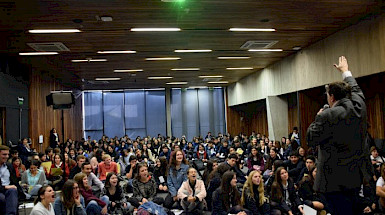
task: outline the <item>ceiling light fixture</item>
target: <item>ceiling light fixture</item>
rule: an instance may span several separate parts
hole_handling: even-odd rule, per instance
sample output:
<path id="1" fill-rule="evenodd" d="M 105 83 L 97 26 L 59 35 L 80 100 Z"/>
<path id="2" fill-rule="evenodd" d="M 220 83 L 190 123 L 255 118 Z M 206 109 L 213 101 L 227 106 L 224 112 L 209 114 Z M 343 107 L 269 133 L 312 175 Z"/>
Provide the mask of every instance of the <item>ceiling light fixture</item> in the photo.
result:
<path id="1" fill-rule="evenodd" d="M 201 69 L 199 68 L 174 68 L 170 70 L 174 71 L 198 71 Z"/>
<path id="2" fill-rule="evenodd" d="M 147 61 L 157 61 L 172 60 L 179 60 L 182 58 L 178 57 L 162 57 L 158 58 L 146 58 Z"/>
<path id="3" fill-rule="evenodd" d="M 280 52 L 284 50 L 280 49 L 250 49 L 247 51 L 254 52 Z"/>
<path id="4" fill-rule="evenodd" d="M 124 51 L 99 51 L 96 53 L 101 54 L 132 54 L 136 53 L 136 51 L 128 50 Z"/>
<path id="5" fill-rule="evenodd" d="M 105 62 L 108 60 L 106 59 L 82 59 L 78 60 L 72 60 L 70 61 L 76 63 L 81 62 Z"/>
<path id="6" fill-rule="evenodd" d="M 209 88 L 206 86 L 191 86 L 187 88 L 194 89 L 200 89 Z"/>
<path id="7" fill-rule="evenodd" d="M 96 81 L 114 81 L 121 80 L 121 78 L 95 78 Z"/>
<path id="8" fill-rule="evenodd" d="M 209 84 L 227 84 L 230 82 L 226 81 L 215 81 L 211 82 L 206 82 Z"/>
<path id="9" fill-rule="evenodd" d="M 182 50 L 174 50 L 174 52 L 179 53 L 197 53 L 208 52 L 212 52 L 212 50 L 208 49 L 195 50 L 191 49 L 190 50 L 186 49 Z"/>
<path id="10" fill-rule="evenodd" d="M 201 75 L 203 76 L 199 76 L 199 78 L 223 78 L 223 76 L 221 75 Z"/>
<path id="11" fill-rule="evenodd" d="M 55 55 L 60 53 L 56 52 L 26 52 L 24 53 L 19 53 L 19 55 L 24 56 L 29 56 L 44 55 Z"/>
<path id="12" fill-rule="evenodd" d="M 233 60 L 244 59 L 249 59 L 252 57 L 246 56 L 220 56 L 218 57 L 217 58 L 217 59 L 224 60 L 230 60 L 235 59 Z"/>
<path id="13" fill-rule="evenodd" d="M 172 85 L 184 85 L 189 83 L 187 82 L 169 82 L 165 84 Z"/>
<path id="14" fill-rule="evenodd" d="M 34 29 L 32 30 L 27 31 L 30 33 L 76 33 L 81 32 L 80 30 L 76 29 Z"/>
<path id="15" fill-rule="evenodd" d="M 131 28 L 131 31 L 134 32 L 155 32 L 153 31 L 159 32 L 163 32 L 163 31 L 167 32 L 174 31 L 181 31 L 181 29 L 179 28 Z"/>
<path id="16" fill-rule="evenodd" d="M 146 79 L 153 80 L 160 80 L 167 79 L 171 79 L 174 77 L 168 76 L 161 76 L 159 77 L 149 77 Z"/>
<path id="17" fill-rule="evenodd" d="M 230 28 L 229 31 L 236 31 L 251 32 L 273 32 L 277 30 L 271 28 L 269 29 L 268 27 L 267 29 L 263 28 Z"/>
<path id="18" fill-rule="evenodd" d="M 239 67 L 235 68 L 225 68 L 228 70 L 251 70 L 254 68 L 252 67 Z"/>
<path id="19" fill-rule="evenodd" d="M 122 73 L 129 72 L 127 73 L 132 72 L 143 72 L 143 69 L 133 69 L 127 70 L 128 69 L 124 70 L 114 70 L 114 72 L 118 73 Z"/>

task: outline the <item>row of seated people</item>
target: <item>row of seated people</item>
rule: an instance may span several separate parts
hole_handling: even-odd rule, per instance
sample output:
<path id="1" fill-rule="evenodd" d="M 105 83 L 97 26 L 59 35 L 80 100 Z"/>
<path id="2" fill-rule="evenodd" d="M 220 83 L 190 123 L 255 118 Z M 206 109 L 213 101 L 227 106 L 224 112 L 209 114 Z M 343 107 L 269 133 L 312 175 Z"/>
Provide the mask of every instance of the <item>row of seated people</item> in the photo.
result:
<path id="1" fill-rule="evenodd" d="M 87 175 L 88 183 L 93 188 L 92 190 L 99 196 L 98 192 L 102 192 L 109 172 L 115 172 L 116 176 L 123 175 L 127 177 L 128 185 L 122 192 L 132 191 L 135 193 L 136 183 L 134 179 L 138 176 L 140 171 L 137 164 L 143 162 L 147 165 L 147 171 L 149 170 L 156 183 L 156 188 L 157 192 L 169 192 L 164 202 L 155 200 L 156 203 L 163 204 L 167 208 L 171 208 L 174 203 L 182 204 L 177 194 L 179 188 L 173 184 L 181 185 L 186 178 L 181 176 L 187 176 L 187 169 L 175 171 L 176 176 L 170 175 L 170 171 L 175 164 L 176 157 L 170 156 L 170 151 L 177 152 L 182 148 L 186 152 L 177 153 L 184 158 L 187 154 L 186 147 L 182 147 L 177 145 L 171 147 L 172 151 L 163 146 L 161 151 L 158 155 L 154 152 L 155 160 L 155 168 L 152 164 L 151 159 L 147 156 L 143 156 L 146 151 L 137 149 L 146 149 L 145 144 L 137 145 L 136 153 L 132 150 L 123 150 L 123 154 L 118 156 L 114 153 L 115 157 L 111 157 L 110 150 L 106 152 L 99 148 L 91 153 L 83 153 L 77 156 L 77 164 L 70 159 L 71 155 L 66 154 L 65 171 L 67 175 L 52 186 L 60 189 L 68 178 L 72 178 L 76 173 L 81 172 Z M 214 188 L 220 187 L 223 177 L 218 177 L 218 170 L 222 176 L 224 175 L 223 166 L 227 166 L 235 172 L 237 176 L 237 181 L 242 184 L 246 184 L 247 180 L 246 174 L 241 171 L 243 158 L 244 157 L 250 173 L 257 170 L 260 176 L 265 179 L 266 189 L 265 196 L 267 196 L 266 201 L 270 202 L 269 206 L 274 207 L 274 193 L 279 194 L 279 192 L 272 186 L 275 181 L 274 163 L 284 166 L 294 185 L 295 191 L 299 194 L 300 183 L 304 177 L 310 178 L 310 171 L 315 162 L 315 158 L 310 156 L 305 158 L 298 154 L 303 154 L 303 149 L 298 146 L 296 151 L 293 143 L 286 144 L 287 148 L 292 148 L 289 159 L 282 162 L 276 162 L 286 157 L 283 152 L 282 148 L 276 148 L 273 146 L 264 145 L 261 140 L 259 143 L 252 138 L 250 145 L 251 147 L 246 148 L 243 152 L 236 147 L 240 142 L 233 141 L 228 148 L 230 154 L 224 163 L 228 165 L 218 165 L 222 168 L 215 168 L 218 164 L 209 160 L 222 155 L 216 151 L 227 147 L 226 146 L 227 141 L 215 146 L 216 155 L 208 158 L 207 170 L 203 175 L 203 180 L 205 187 L 208 191 L 205 200 L 208 203 L 206 207 L 215 211 L 213 199 Z M 31 184 L 40 184 L 43 188 L 44 175 L 48 178 L 52 178 L 52 171 L 47 171 L 47 168 L 39 168 L 38 162 L 32 161 L 31 165 L 27 171 L 34 177 L 24 177 L 24 181 L 20 184 L 31 194 L 38 194 L 39 186 L 36 187 Z M 47 154 L 34 156 L 33 160 L 52 161 L 51 168 L 64 168 L 60 154 L 52 154 L 52 150 L 48 150 Z M 206 145 L 197 143 L 195 155 L 201 160 L 204 160 L 198 157 L 204 149 L 213 143 L 208 142 Z M 371 154 L 372 162 L 378 164 L 381 160 L 376 150 L 371 150 Z M 17 162 L 21 162 L 14 156 L 11 161 L 19 172 L 19 177 L 23 178 L 22 168 L 17 166 Z M 375 209 L 375 199 L 371 204 L 365 202 L 364 209 L 366 211 Z M 91 162 L 83 168 L 83 164 L 89 157 Z M 136 202 L 128 201 L 131 205 L 138 206 Z M 377 186 L 377 195 L 381 196 L 381 192 L 378 190 L 379 186 Z M 270 153 L 266 156 L 266 152 L 268 148 Z M 302 201 L 302 203 L 307 203 L 311 206 L 310 202 Z M 36 176 L 35 172 L 39 173 L 38 180 Z M 313 203 L 313 207 L 317 208 L 317 204 Z M 219 180 L 214 180 L 214 174 Z M 302 210 L 293 208 L 297 212 Z M 171 159 L 166 159 L 168 154 Z M 381 182 L 381 176 L 377 183 Z M 111 160 L 116 160 L 117 156 L 117 163 Z M 250 156 L 243 156 L 248 153 Z M 76 150 L 81 152 L 81 148 Z M 155 157 L 161 155 L 159 159 Z M 144 204 L 140 200 L 139 204 Z M 371 196 L 366 194 L 365 197 Z"/>

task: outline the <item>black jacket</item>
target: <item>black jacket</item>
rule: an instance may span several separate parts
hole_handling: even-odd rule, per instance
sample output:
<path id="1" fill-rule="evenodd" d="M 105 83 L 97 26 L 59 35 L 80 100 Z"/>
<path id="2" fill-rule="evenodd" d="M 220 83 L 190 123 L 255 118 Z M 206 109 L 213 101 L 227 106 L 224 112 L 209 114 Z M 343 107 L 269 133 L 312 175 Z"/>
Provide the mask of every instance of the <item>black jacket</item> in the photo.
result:
<path id="1" fill-rule="evenodd" d="M 16 186 L 18 191 L 19 199 L 25 199 L 25 195 L 17 179 L 15 171 L 11 163 L 6 163 L 6 165 L 10 173 L 10 185 L 14 185 Z M 0 186 L 0 193 L 5 193 L 6 189 L 5 190 L 5 186 Z M 1 178 L 0 179 L 0 185 L 2 185 Z"/>
<path id="2" fill-rule="evenodd" d="M 277 208 L 286 213 L 291 210 L 298 208 L 299 205 L 301 205 L 301 201 L 296 193 L 296 191 L 294 187 L 294 184 L 290 178 L 288 181 L 287 193 L 288 191 L 289 193 L 289 199 L 292 205 L 291 206 L 291 207 L 286 203 L 284 195 L 285 195 L 285 192 L 283 187 L 282 184 L 280 184 L 278 189 L 281 189 L 281 192 L 283 196 L 281 199 L 277 199 L 276 196 L 276 192 L 277 194 L 276 188 L 272 187 L 271 192 L 271 201 L 278 204 L 278 206 Z"/>
<path id="3" fill-rule="evenodd" d="M 252 212 L 253 215 L 269 215 L 270 213 L 270 205 L 266 202 L 265 201 L 263 205 L 260 205 L 259 201 L 259 195 L 258 190 L 255 190 L 254 188 L 254 196 L 251 195 L 250 189 L 246 188 L 244 188 L 243 195 L 244 195 L 245 203 L 244 208 L 245 208 Z"/>

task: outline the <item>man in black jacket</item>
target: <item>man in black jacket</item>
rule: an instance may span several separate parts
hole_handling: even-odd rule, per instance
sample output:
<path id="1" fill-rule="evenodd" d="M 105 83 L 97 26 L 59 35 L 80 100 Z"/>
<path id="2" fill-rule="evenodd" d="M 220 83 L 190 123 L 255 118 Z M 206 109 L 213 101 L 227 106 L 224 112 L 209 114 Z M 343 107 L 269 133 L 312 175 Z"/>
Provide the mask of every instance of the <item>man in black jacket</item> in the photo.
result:
<path id="1" fill-rule="evenodd" d="M 0 144 L 0 213 L 5 215 L 12 214 L 17 214 L 18 206 L 18 197 L 25 198 L 25 196 L 17 180 L 15 171 L 12 164 L 8 163 L 7 161 L 9 157 L 9 147 Z"/>
<path id="2" fill-rule="evenodd" d="M 367 115 L 364 95 L 348 68 L 348 63 L 345 57 L 341 55 L 338 65 L 334 65 L 342 74 L 344 81 L 332 83 L 326 86 L 327 101 L 330 108 L 324 107 L 317 114 L 314 121 L 309 127 L 307 131 L 307 140 L 310 147 L 319 146 L 318 155 L 317 173 L 314 186 L 315 191 L 325 194 L 328 203 L 332 210 L 331 214 L 354 214 L 360 211 L 354 208 L 354 200 L 358 195 L 358 191 L 362 182 L 360 175 L 360 169 L 366 154 L 363 151 L 367 128 Z"/>

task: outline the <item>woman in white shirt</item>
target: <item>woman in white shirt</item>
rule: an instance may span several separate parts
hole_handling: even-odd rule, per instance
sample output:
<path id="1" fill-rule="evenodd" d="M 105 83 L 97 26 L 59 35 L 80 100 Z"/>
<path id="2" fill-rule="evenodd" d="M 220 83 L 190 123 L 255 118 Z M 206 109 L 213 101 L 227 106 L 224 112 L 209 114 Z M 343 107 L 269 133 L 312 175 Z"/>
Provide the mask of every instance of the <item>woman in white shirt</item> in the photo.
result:
<path id="1" fill-rule="evenodd" d="M 44 186 L 40 188 L 38 192 L 38 196 L 35 201 L 35 205 L 32 210 L 30 214 L 31 215 L 55 215 L 52 203 L 55 201 L 55 193 L 52 187 L 50 186 Z"/>

